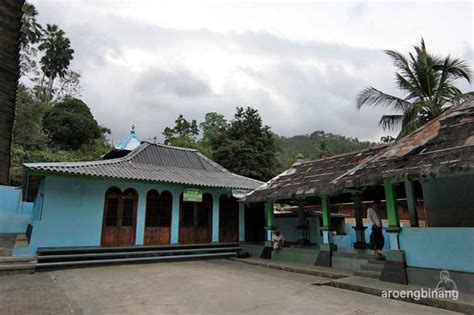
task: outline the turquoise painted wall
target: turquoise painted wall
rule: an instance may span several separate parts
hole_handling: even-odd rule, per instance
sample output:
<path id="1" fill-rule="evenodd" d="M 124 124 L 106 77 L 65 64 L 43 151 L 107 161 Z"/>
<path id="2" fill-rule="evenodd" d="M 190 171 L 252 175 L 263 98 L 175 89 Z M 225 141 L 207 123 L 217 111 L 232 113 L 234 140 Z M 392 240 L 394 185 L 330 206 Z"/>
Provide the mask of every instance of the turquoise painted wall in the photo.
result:
<path id="1" fill-rule="evenodd" d="M 412 228 L 404 227 L 399 236 L 400 248 L 405 251 L 407 265 L 411 267 L 415 267 L 441 269 L 469 272 L 474 272 L 474 228 L 432 228 L 430 227 Z"/>
<path id="2" fill-rule="evenodd" d="M 27 226 L 33 220 L 33 214 L 32 203 L 22 201 L 22 191 L 20 187 L 6 186 L 0 185 L 0 233 L 25 233 Z"/>
<path id="3" fill-rule="evenodd" d="M 295 242 L 301 238 L 301 231 L 295 228 L 298 224 L 298 217 L 275 217 L 275 224 L 284 236 L 286 241 Z M 319 244 L 322 240 L 322 237 L 320 236 L 319 221 L 317 217 L 308 218 L 309 223 L 310 235 L 310 242 Z"/>
<path id="4" fill-rule="evenodd" d="M 345 227 L 346 235 L 339 235 L 334 237 L 333 240 L 338 247 L 351 248 L 353 247 L 353 243 L 357 241 L 355 231 L 353 228 L 356 224 L 346 224 Z M 390 250 L 390 245 L 389 235 L 385 229 L 389 226 L 385 223 L 383 233 L 385 242 L 383 250 Z M 368 244 L 370 241 L 371 225 L 365 224 L 366 229 L 365 232 L 365 239 Z"/>
<path id="5" fill-rule="evenodd" d="M 100 246 L 104 200 L 107 189 L 112 186 L 116 186 L 123 190 L 130 188 L 135 189 L 139 194 L 138 202 L 136 236 L 136 245 L 143 245 L 146 199 L 146 194 L 151 188 L 160 191 L 168 190 L 173 194 L 173 201 L 171 243 L 178 243 L 179 213 L 179 197 L 185 187 L 184 185 L 162 184 L 148 182 L 130 181 L 101 178 L 91 178 L 54 175 L 45 177 L 34 205 L 35 216 L 32 236 L 29 248 L 16 250 L 14 255 L 34 255 L 37 247 L 88 246 Z M 218 202 L 221 194 L 230 194 L 230 189 L 203 188 L 204 192 L 211 193 L 214 201 L 213 212 L 213 241 L 218 241 L 218 217 L 219 211 Z"/>
<path id="6" fill-rule="evenodd" d="M 298 222 L 298 217 L 281 217 L 275 219 L 276 224 L 285 237 L 287 241 L 295 242 L 300 238 L 301 232 L 296 229 Z M 356 236 L 353 224 L 345 224 L 345 235 L 333 235 L 333 241 L 339 248 L 352 248 L 355 241 L 356 243 Z M 319 244 L 323 242 L 321 235 L 320 237 L 319 220 L 315 217 L 309 218 L 310 226 L 310 242 Z M 390 250 L 390 242 L 388 233 L 384 230 L 383 232 L 385 240 L 384 250 Z M 369 243 L 371 230 L 370 225 L 364 225 L 368 228 L 365 231 L 366 242 Z M 383 226 L 387 228 L 388 224 Z"/>

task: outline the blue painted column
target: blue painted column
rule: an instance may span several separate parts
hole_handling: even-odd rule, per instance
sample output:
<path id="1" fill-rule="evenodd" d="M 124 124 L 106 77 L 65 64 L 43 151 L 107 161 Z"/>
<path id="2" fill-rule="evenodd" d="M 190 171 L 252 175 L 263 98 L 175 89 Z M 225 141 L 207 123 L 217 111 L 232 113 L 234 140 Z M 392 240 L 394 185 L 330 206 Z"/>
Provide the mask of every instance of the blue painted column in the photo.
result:
<path id="1" fill-rule="evenodd" d="M 245 242 L 245 204 L 243 203 L 239 203 L 239 241 L 241 242 Z"/>
<path id="2" fill-rule="evenodd" d="M 213 196 L 212 218 L 212 242 L 218 243 L 219 241 L 219 196 Z"/>
<path id="3" fill-rule="evenodd" d="M 138 245 L 143 245 L 144 243 L 144 231 L 145 227 L 146 207 L 146 192 L 140 191 L 139 193 L 137 209 L 136 235 L 135 240 L 135 244 Z"/>
<path id="4" fill-rule="evenodd" d="M 173 197 L 172 208 L 171 229 L 171 244 L 178 244 L 179 234 L 179 216 L 180 208 L 179 210 L 180 204 L 180 192 L 176 191 L 172 192 Z"/>

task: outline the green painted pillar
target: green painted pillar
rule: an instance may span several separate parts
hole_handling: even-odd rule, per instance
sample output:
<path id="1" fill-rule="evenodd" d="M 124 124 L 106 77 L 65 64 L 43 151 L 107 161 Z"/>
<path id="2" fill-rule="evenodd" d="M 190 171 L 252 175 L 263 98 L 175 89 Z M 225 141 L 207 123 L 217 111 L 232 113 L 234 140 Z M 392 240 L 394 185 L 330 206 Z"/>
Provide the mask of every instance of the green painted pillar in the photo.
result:
<path id="1" fill-rule="evenodd" d="M 356 237 L 356 241 L 354 244 L 354 248 L 359 249 L 363 249 L 368 248 L 368 245 L 365 240 L 365 232 L 366 228 L 363 223 L 363 213 L 361 196 L 358 194 L 353 194 L 352 198 L 354 202 L 355 216 L 356 225 L 352 228 L 355 230 Z"/>
<path id="2" fill-rule="evenodd" d="M 331 222 L 330 214 L 329 201 L 329 197 L 326 195 L 322 195 L 321 198 L 322 213 L 323 219 L 323 226 L 328 228 L 329 226 L 330 228 L 330 220 Z"/>
<path id="3" fill-rule="evenodd" d="M 390 242 L 390 250 L 384 253 L 386 257 L 387 261 L 383 268 L 380 280 L 388 282 L 392 282 L 404 284 L 407 284 L 406 261 L 405 252 L 400 248 L 399 235 L 402 231 L 400 227 L 398 214 L 396 194 L 396 184 L 391 182 L 386 182 L 384 185 L 387 213 L 389 226 L 386 230 L 389 236 Z"/>
<path id="4" fill-rule="evenodd" d="M 315 264 L 322 266 L 332 266 L 332 259 L 331 259 L 333 250 L 334 251 L 338 249 L 333 243 L 332 237 L 332 233 L 330 228 L 331 226 L 331 222 L 329 202 L 329 197 L 326 195 L 321 195 L 321 203 L 323 223 L 323 227 L 321 227 L 323 234 L 323 243 L 318 245 L 320 250 L 317 258 Z"/>
<path id="5" fill-rule="evenodd" d="M 396 200 L 396 194 L 395 187 L 396 187 L 395 183 L 392 183 L 388 182 L 384 184 L 385 197 L 386 201 L 387 215 L 389 226 L 390 227 L 399 227 L 399 221 L 397 205 Z"/>
<path id="6" fill-rule="evenodd" d="M 321 228 L 323 232 L 323 240 L 324 244 L 329 244 L 332 246 L 333 242 L 332 237 L 331 224 L 331 220 L 329 202 L 329 197 L 326 195 L 322 195 L 321 198 L 322 213 L 323 221 L 323 227 Z"/>
<path id="7" fill-rule="evenodd" d="M 245 240 L 245 204 L 241 202 L 239 202 L 239 240 L 240 242 L 244 242 Z"/>
<path id="8" fill-rule="evenodd" d="M 265 210 L 266 224 L 265 228 L 267 232 L 267 241 L 271 241 L 272 233 L 276 228 L 274 222 L 274 202 L 272 201 L 268 201 L 266 202 L 265 203 Z"/>
<path id="9" fill-rule="evenodd" d="M 414 184 L 412 181 L 406 180 L 404 183 L 406 196 L 407 200 L 407 205 L 410 218 L 410 226 L 413 227 L 418 227 L 419 225 L 417 210 L 417 205 L 415 189 Z"/>

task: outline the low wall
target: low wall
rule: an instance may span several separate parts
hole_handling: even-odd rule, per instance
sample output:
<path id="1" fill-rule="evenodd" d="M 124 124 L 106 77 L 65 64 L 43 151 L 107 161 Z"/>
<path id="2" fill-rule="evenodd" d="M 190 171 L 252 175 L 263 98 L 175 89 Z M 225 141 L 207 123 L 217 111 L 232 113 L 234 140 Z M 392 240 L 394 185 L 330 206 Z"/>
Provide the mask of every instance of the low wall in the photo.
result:
<path id="1" fill-rule="evenodd" d="M 21 196 L 22 192 L 19 187 L 7 186 L 2 185 L 0 188 L 0 233 L 25 233 L 27 225 L 32 222 L 33 212 L 33 203 L 23 202 Z"/>
<path id="2" fill-rule="evenodd" d="M 334 235 L 333 240 L 334 244 L 341 248 L 353 248 L 353 245 L 356 241 L 356 234 L 354 228 L 355 224 L 346 224 L 345 228 L 346 234 L 344 235 Z M 390 242 L 388 234 L 385 229 L 389 226 L 384 224 L 384 229 L 383 233 L 385 241 L 383 250 L 390 250 Z M 371 227 L 366 224 L 365 227 L 366 227 L 365 234 L 365 239 L 368 244 L 370 241 Z"/>
<path id="3" fill-rule="evenodd" d="M 400 244 L 400 248 L 405 251 L 407 266 L 412 267 L 440 269 L 474 273 L 474 252 L 473 248 L 474 240 L 474 228 L 436 228 L 424 227 L 426 228 L 403 228 L 399 236 Z"/>
<path id="4" fill-rule="evenodd" d="M 275 224 L 284 236 L 287 242 L 295 242 L 301 238 L 301 231 L 296 228 L 298 224 L 298 217 L 275 217 Z M 320 235 L 319 222 L 319 217 L 309 217 L 307 219 L 309 223 L 309 237 L 311 243 L 318 244 L 323 241 Z"/>

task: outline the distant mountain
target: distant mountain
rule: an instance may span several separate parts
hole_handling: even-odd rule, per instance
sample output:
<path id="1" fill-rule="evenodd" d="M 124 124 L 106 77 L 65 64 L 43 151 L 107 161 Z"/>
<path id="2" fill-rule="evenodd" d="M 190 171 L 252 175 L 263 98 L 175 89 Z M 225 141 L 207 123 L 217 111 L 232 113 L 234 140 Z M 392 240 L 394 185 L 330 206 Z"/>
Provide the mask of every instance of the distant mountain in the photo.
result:
<path id="1" fill-rule="evenodd" d="M 364 149 L 375 145 L 378 143 L 366 141 L 361 141 L 356 138 L 352 138 L 340 135 L 329 133 L 322 131 L 314 131 L 313 133 L 304 135 L 298 135 L 290 137 L 277 136 L 277 142 L 279 149 L 278 155 L 279 171 L 284 171 L 295 162 L 298 154 L 303 154 L 305 161 L 351 152 Z"/>

